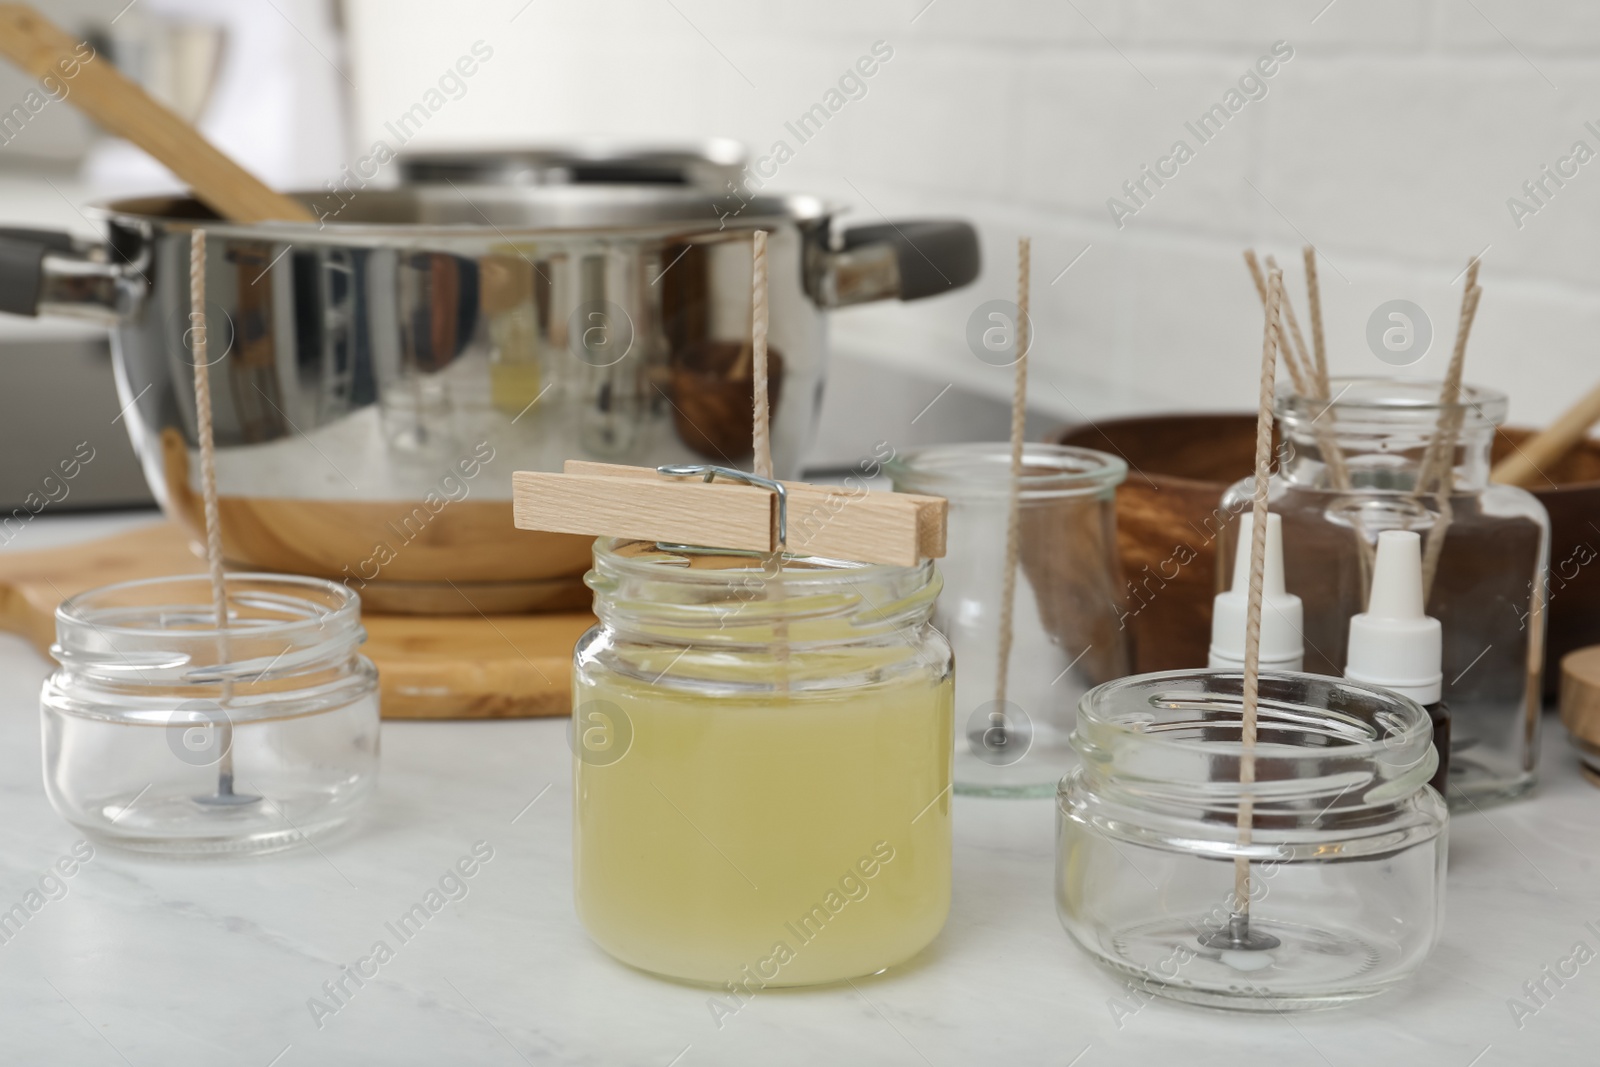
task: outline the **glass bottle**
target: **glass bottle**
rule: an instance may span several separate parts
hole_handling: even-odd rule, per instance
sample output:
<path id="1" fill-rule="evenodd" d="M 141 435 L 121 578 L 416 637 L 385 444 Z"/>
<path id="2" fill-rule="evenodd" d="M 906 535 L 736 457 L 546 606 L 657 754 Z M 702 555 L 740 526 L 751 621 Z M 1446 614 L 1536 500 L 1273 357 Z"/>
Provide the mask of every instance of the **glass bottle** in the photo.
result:
<path id="1" fill-rule="evenodd" d="M 1373 547 L 1384 529 L 1410 529 L 1428 541 L 1441 526 L 1445 532 L 1425 611 L 1443 625 L 1443 700 L 1451 717 L 1448 800 L 1455 805 L 1475 805 L 1522 794 L 1534 784 L 1539 742 L 1544 625 L 1543 602 L 1549 543 L 1549 519 L 1539 500 L 1523 489 L 1488 482 L 1490 444 L 1508 409 L 1505 394 L 1466 385 L 1454 416 L 1460 417 L 1446 525 L 1436 492 L 1415 493 L 1419 470 L 1441 415 L 1438 382 L 1385 379 L 1349 379 L 1332 382 L 1333 404 L 1284 392 L 1277 399 L 1281 462 L 1269 485 L 1270 510 L 1282 516 L 1287 588 L 1304 600 L 1305 671 L 1339 677 L 1345 670 L 1349 619 L 1364 610 L 1372 559 L 1358 548 L 1359 539 Z M 1223 513 L 1233 517 L 1249 507 L 1254 479 L 1244 479 L 1223 495 Z M 1231 551 L 1235 521 L 1229 521 L 1220 551 Z M 1334 483 L 1340 464 L 1347 473 L 1348 490 Z"/>
<path id="2" fill-rule="evenodd" d="M 952 660 L 948 644 L 929 622 L 941 583 L 931 562 L 896 568 L 790 557 L 779 570 L 760 555 L 602 539 L 588 577 L 600 623 L 579 641 L 574 659 L 574 895 L 579 916 L 591 936 L 614 957 L 646 971 L 725 989 L 736 999 L 763 987 L 833 982 L 882 970 L 911 958 L 931 941 L 946 921 L 951 883 Z"/>
<path id="3" fill-rule="evenodd" d="M 1131 667 L 1130 631 L 1126 627 L 1115 533 L 1114 496 L 1128 469 L 1121 459 L 1090 449 L 1034 443 L 1025 444 L 1021 483 L 1018 569 L 1004 704 L 996 702 L 1002 599 L 1006 555 L 1010 468 L 1009 443 L 938 446 L 896 457 L 884 466 L 898 491 L 940 496 L 949 499 L 947 555 L 940 563 L 946 582 L 933 622 L 951 641 L 961 666 L 956 685 L 956 792 L 979 795 L 1048 797 L 1075 760 L 1069 741 L 1077 699 L 1092 686 L 1127 674 Z"/>
<path id="4" fill-rule="evenodd" d="M 51 652 L 61 665 L 41 688 L 45 788 L 52 805 L 61 816 L 97 841 L 139 851 L 179 854 L 262 852 L 292 847 L 330 832 L 356 815 L 376 785 L 379 748 L 379 699 L 376 669 L 357 651 L 364 637 L 358 595 L 342 585 L 309 577 L 245 573 L 225 577 L 230 625 L 220 643 L 206 575 L 148 579 L 107 586 L 71 597 L 56 610 L 57 640 Z"/>
<path id="5" fill-rule="evenodd" d="M 1231 671 L 1174 671 L 1126 678 L 1097 688 L 1082 698 L 1073 740 L 1083 760 L 1062 783 L 1058 801 L 1057 905 L 1062 924 L 1083 949 L 1127 982 L 1130 1012 L 1152 995 L 1208 1005 L 1260 1011 L 1329 1007 L 1382 992 L 1417 971 L 1433 947 L 1442 927 L 1448 815 L 1443 801 L 1426 784 L 1436 764 L 1429 717 L 1417 703 L 1385 689 L 1306 674 L 1262 674 L 1254 783 L 1240 785 L 1242 674 Z M 1248 843 L 1241 844 L 1237 815 L 1247 796 L 1254 808 Z M 1241 891 L 1235 859 L 1249 860 Z"/>

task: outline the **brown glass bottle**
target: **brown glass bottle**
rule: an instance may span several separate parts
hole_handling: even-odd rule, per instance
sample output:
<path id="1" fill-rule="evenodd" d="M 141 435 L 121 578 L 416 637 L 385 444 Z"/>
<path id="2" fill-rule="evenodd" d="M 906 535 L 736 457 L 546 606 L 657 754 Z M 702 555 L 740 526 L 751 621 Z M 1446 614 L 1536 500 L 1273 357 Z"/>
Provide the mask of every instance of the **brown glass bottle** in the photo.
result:
<path id="1" fill-rule="evenodd" d="M 1451 730 L 1451 716 L 1448 708 L 1442 701 L 1424 706 L 1432 724 L 1434 746 L 1438 754 L 1438 765 L 1436 771 L 1429 784 L 1435 788 L 1442 797 L 1447 797 L 1446 791 L 1449 766 Z"/>

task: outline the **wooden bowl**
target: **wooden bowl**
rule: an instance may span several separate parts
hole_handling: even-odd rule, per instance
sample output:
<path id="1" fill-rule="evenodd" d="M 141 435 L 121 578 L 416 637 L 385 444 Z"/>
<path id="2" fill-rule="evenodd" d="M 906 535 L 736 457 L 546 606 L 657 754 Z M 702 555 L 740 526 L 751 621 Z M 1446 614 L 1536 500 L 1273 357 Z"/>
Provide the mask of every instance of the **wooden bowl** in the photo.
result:
<path id="1" fill-rule="evenodd" d="M 732 341 L 697 341 L 674 353 L 671 374 L 675 424 L 679 436 L 686 445 L 709 460 L 725 464 L 737 463 L 752 457 L 753 405 L 753 376 L 747 358 L 741 372 L 736 372 L 743 344 Z M 781 396 L 784 362 L 780 352 L 768 347 L 768 381 L 769 413 L 777 410 Z"/>
<path id="2" fill-rule="evenodd" d="M 1560 660 L 1571 651 L 1600 643 L 1600 511 L 1600 441 L 1585 439 L 1563 459 L 1546 467 L 1540 484 L 1528 487 L 1547 509 L 1551 524 L 1544 679 L 1545 697 L 1555 699 L 1561 680 Z M 1538 431 L 1506 426 L 1498 431 L 1490 453 L 1495 463 Z"/>
<path id="3" fill-rule="evenodd" d="M 1060 430 L 1052 440 L 1122 455 L 1131 469 L 1117 496 L 1118 544 L 1128 588 L 1129 624 L 1135 639 L 1135 671 L 1140 672 L 1196 667 L 1207 662 L 1212 598 L 1217 590 L 1215 541 L 1222 493 L 1254 468 L 1254 414 L 1175 414 L 1124 418 Z M 1530 489 L 1550 513 L 1552 532 L 1544 680 L 1546 697 L 1554 697 L 1560 684 L 1560 658 L 1572 650 L 1600 643 L 1600 564 L 1600 520 L 1600 441 L 1586 440 L 1562 461 L 1546 469 L 1547 481 Z M 1496 461 L 1537 431 L 1507 426 L 1497 432 L 1491 455 Z"/>
<path id="4" fill-rule="evenodd" d="M 1125 579 L 1125 608 L 1133 638 L 1135 673 L 1203 667 L 1208 659 L 1212 599 L 1216 591 L 1215 537 L 1222 524 L 1218 507 L 1225 488 L 1253 470 L 1255 415 L 1184 414 L 1131 417 L 1061 430 L 1051 439 L 1058 443 L 1095 449 L 1120 456 L 1129 463 L 1129 475 L 1116 492 L 1117 542 Z"/>
<path id="5" fill-rule="evenodd" d="M 367 610 L 399 614 L 494 614 L 582 610 L 592 599 L 581 578 L 589 566 L 593 537 L 516 530 L 510 501 L 461 500 L 435 512 L 416 501 L 344 501 L 222 496 L 218 503 L 225 561 L 236 568 L 303 574 L 345 583 L 360 593 Z M 161 436 L 168 510 L 190 530 L 197 554 L 203 556 L 205 522 L 201 497 L 192 487 L 189 449 L 177 429 L 168 427 Z"/>

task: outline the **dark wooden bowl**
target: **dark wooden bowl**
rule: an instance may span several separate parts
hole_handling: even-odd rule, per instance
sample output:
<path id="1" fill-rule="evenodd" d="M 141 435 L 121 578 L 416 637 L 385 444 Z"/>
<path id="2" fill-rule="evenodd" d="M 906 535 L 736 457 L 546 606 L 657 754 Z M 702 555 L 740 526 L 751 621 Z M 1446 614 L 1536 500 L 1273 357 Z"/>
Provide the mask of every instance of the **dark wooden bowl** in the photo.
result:
<path id="1" fill-rule="evenodd" d="M 1112 419 L 1093 426 L 1066 427 L 1051 438 L 1059 443 L 1098 449 L 1127 459 L 1131 472 L 1117 493 L 1118 547 L 1123 564 L 1137 672 L 1197 667 L 1207 661 L 1212 596 L 1217 591 L 1216 550 L 1220 498 L 1228 486 L 1252 472 L 1256 416 L 1249 414 L 1172 414 Z M 1545 673 L 1545 695 L 1553 697 L 1560 683 L 1559 659 L 1571 650 L 1600 643 L 1600 564 L 1600 536 L 1600 442 L 1588 439 L 1564 459 L 1548 468 L 1541 484 L 1530 488 L 1550 513 L 1552 528 Z M 1496 462 L 1536 431 L 1507 426 L 1497 433 L 1491 453 Z"/>
<path id="2" fill-rule="evenodd" d="M 1219 503 L 1226 488 L 1253 469 L 1255 416 L 1227 414 L 1145 416 L 1108 420 L 1096 425 L 1064 428 L 1052 438 L 1058 443 L 1095 449 L 1123 457 L 1129 463 L 1129 475 L 1116 492 L 1117 544 L 1124 573 L 1126 618 L 1133 635 L 1135 673 L 1201 667 L 1207 663 L 1212 599 L 1216 591 L 1215 538 L 1222 525 Z"/>
<path id="3" fill-rule="evenodd" d="M 697 453 L 713 461 L 730 464 L 743 461 L 752 455 L 753 407 L 753 379 L 748 359 L 740 374 L 734 374 L 743 346 L 739 342 L 698 340 L 673 353 L 671 371 L 675 426 L 681 440 Z M 768 347 L 768 390 L 769 416 L 778 409 L 784 375 L 784 361 L 779 351 Z"/>
<path id="4" fill-rule="evenodd" d="M 1573 650 L 1600 643 L 1600 527 L 1600 441 L 1586 439 L 1563 459 L 1546 467 L 1540 483 L 1528 487 L 1548 510 L 1551 523 L 1544 686 L 1545 697 L 1554 700 L 1560 687 L 1560 659 Z M 1507 426 L 1497 433 L 1492 449 L 1492 459 L 1497 462 L 1538 431 Z"/>

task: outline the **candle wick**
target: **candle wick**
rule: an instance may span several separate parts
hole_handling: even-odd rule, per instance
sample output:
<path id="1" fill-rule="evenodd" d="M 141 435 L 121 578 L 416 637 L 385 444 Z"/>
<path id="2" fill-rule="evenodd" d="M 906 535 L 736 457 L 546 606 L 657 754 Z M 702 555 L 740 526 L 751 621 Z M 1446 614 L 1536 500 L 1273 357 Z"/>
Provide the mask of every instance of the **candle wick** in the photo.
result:
<path id="1" fill-rule="evenodd" d="M 214 424 L 209 377 L 205 279 L 206 257 L 206 233 L 198 227 L 191 234 L 189 339 L 193 365 L 207 561 L 216 631 L 215 640 L 218 668 L 226 668 L 230 658 L 227 597 L 223 564 L 215 464 Z M 233 680 L 226 676 L 220 682 L 219 721 L 216 725 L 220 750 L 216 793 L 194 798 L 199 803 L 217 806 L 233 806 L 257 802 L 260 797 L 236 793 L 232 746 L 233 728 L 227 711 L 233 696 Z"/>

